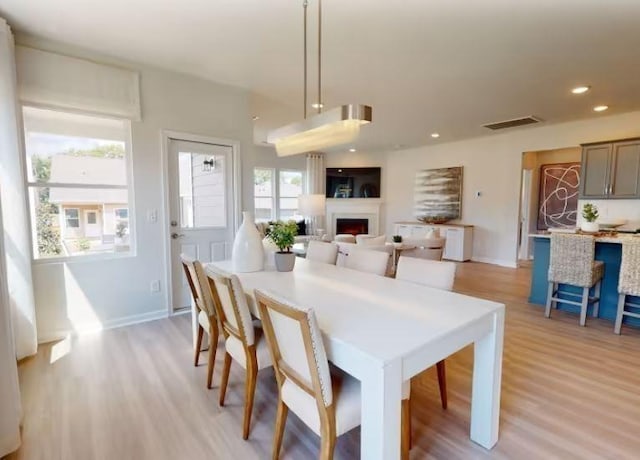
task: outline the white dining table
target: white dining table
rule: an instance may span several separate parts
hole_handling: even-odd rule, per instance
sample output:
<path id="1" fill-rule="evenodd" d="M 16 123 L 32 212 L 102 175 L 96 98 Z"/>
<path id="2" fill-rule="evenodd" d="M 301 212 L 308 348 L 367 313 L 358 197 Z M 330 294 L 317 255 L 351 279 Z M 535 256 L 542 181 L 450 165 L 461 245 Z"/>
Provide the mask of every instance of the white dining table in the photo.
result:
<path id="1" fill-rule="evenodd" d="M 259 317 L 254 298 L 254 289 L 269 290 L 299 305 L 314 308 L 321 329 L 329 361 L 361 381 L 361 459 L 400 459 L 400 440 L 402 383 L 470 344 L 474 344 L 474 360 L 470 422 L 470 439 L 487 449 L 491 449 L 498 439 L 505 308 L 503 304 L 340 267 L 297 258 L 293 272 L 264 271 L 249 273 L 235 273 L 231 261 L 215 262 L 204 267 L 209 271 L 212 264 L 218 270 L 239 276 L 253 314 Z"/>

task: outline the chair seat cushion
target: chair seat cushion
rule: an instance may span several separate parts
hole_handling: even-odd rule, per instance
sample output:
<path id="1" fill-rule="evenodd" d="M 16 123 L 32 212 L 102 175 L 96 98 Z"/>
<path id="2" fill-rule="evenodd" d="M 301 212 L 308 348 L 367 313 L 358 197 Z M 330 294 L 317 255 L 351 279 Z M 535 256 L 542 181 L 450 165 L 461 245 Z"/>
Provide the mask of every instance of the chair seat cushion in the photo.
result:
<path id="1" fill-rule="evenodd" d="M 261 328 L 255 328 L 255 342 L 258 370 L 273 366 L 267 343 Z M 225 346 L 227 352 L 231 355 L 233 359 L 246 369 L 246 357 L 244 348 L 242 342 L 234 336 L 229 336 L 226 340 Z"/>
<path id="2" fill-rule="evenodd" d="M 333 398 L 333 403 L 335 407 L 336 423 L 336 436 L 343 434 L 360 425 L 361 421 L 361 402 L 360 381 L 332 366 L 331 371 Z M 286 379 L 281 390 L 282 399 L 289 409 L 293 412 L 318 435 L 321 436 L 319 414 L 315 398 L 310 395 L 290 380 Z"/>

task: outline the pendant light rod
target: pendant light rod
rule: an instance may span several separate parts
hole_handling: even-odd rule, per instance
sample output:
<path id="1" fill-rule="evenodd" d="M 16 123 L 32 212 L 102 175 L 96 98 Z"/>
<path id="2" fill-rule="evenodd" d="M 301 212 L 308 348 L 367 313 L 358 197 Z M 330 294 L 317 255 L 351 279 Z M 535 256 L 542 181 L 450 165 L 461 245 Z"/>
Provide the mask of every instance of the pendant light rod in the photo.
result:
<path id="1" fill-rule="evenodd" d="M 308 102 L 307 97 L 308 90 L 307 89 L 307 53 L 307 12 L 308 0 L 303 0 L 303 11 L 304 9 L 303 18 L 304 16 L 303 23 L 304 24 L 303 31 L 304 35 L 303 46 L 304 57 L 303 58 L 304 65 L 303 78 L 303 90 L 304 94 L 303 99 L 303 118 L 306 119 L 307 117 L 307 106 Z"/>
<path id="2" fill-rule="evenodd" d="M 322 42 L 322 0 L 318 0 L 318 89 L 317 112 L 321 114 L 323 105 L 322 103 L 321 82 L 321 74 L 322 64 L 321 60 Z"/>

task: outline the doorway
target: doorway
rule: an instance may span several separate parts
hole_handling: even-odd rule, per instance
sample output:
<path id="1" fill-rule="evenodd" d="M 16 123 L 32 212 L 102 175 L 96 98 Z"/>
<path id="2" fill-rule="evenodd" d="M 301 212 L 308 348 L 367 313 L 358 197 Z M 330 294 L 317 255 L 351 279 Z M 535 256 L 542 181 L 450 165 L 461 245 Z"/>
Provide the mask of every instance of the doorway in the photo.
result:
<path id="1" fill-rule="evenodd" d="M 170 262 L 169 266 L 168 299 L 173 313 L 190 308 L 192 302 L 188 283 L 184 275 L 180 255 L 184 254 L 205 263 L 231 258 L 232 242 L 235 235 L 237 215 L 237 195 L 238 185 L 237 144 L 233 142 L 221 141 L 193 136 L 179 136 L 167 135 L 165 141 L 167 196 L 168 238 Z"/>

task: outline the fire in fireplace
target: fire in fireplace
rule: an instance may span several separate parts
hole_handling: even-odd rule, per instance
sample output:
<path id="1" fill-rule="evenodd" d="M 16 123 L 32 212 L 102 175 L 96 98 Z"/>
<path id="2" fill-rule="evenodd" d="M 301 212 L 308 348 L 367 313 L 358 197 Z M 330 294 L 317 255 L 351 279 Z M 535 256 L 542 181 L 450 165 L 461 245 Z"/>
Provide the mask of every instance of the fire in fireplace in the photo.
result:
<path id="1" fill-rule="evenodd" d="M 354 235 L 363 234 L 367 234 L 369 230 L 368 227 L 368 219 L 352 218 L 336 218 L 336 234 L 350 234 Z"/>

